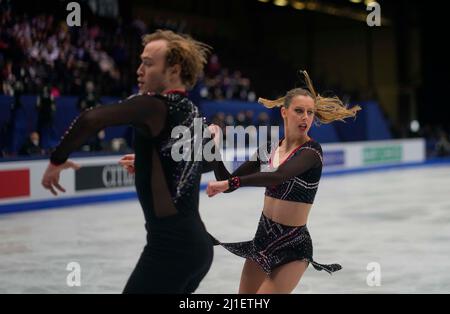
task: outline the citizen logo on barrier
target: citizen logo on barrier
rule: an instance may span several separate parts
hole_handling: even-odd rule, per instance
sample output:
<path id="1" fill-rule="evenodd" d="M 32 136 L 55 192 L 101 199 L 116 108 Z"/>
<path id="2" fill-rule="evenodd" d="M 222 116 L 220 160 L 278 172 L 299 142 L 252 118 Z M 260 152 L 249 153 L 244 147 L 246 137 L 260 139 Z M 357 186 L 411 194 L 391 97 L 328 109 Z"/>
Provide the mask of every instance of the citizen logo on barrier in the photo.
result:
<path id="1" fill-rule="evenodd" d="M 104 186 L 109 188 L 114 187 L 120 187 L 133 185 L 134 183 L 133 177 L 126 172 L 121 166 L 117 165 L 113 165 L 109 166 L 105 166 L 103 169 L 102 178 Z"/>
<path id="2" fill-rule="evenodd" d="M 120 165 L 112 164 L 105 165 L 85 166 L 75 172 L 75 190 L 80 191 L 96 189 L 106 189 L 128 187 L 134 186 L 134 175 L 130 174 L 123 168 Z"/>

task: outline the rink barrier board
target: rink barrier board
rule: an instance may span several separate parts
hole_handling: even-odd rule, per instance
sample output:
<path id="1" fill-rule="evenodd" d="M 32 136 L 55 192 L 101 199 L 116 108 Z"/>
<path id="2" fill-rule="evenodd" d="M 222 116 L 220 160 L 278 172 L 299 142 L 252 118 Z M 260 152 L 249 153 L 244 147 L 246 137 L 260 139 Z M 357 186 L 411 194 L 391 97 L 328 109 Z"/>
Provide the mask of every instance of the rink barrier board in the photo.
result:
<path id="1" fill-rule="evenodd" d="M 12 171 L 29 171 L 29 187 L 18 187 L 18 191 L 29 191 L 28 195 L 24 194 L 18 197 L 0 197 L 0 213 L 8 213 L 49 208 L 82 205 L 92 203 L 127 200 L 136 198 L 133 176 L 129 175 L 118 163 L 120 156 L 110 156 L 75 158 L 71 159 L 83 165 L 79 171 L 67 170 L 62 173 L 60 183 L 66 189 L 66 193 L 60 193 L 59 197 L 55 197 L 42 187 L 40 183 L 41 178 L 48 164 L 47 160 L 30 160 L 11 162 L 0 162 L 0 179 L 4 173 Z M 334 176 L 386 170 L 445 164 L 447 161 L 425 161 L 425 143 L 423 139 L 411 140 L 351 143 L 345 144 L 326 144 L 322 145 L 324 153 L 324 176 Z M 235 161 L 228 162 L 226 166 L 230 169 L 236 166 L 237 156 L 252 154 L 251 150 L 238 151 L 234 154 Z M 213 173 L 202 175 L 201 189 L 204 190 L 208 181 L 214 180 Z M 1 182 L 4 186 L 10 183 Z M 8 189 L 14 191 L 14 187 Z M 28 182 L 23 180 L 17 182 Z"/>

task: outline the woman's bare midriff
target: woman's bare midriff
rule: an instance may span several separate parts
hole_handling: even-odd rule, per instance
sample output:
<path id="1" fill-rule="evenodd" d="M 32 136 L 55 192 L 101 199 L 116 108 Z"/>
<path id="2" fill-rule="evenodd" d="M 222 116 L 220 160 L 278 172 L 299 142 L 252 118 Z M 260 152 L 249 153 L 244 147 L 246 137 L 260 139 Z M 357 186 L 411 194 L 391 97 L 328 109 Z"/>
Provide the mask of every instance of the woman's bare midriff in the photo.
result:
<path id="1" fill-rule="evenodd" d="M 307 224 L 308 217 L 312 204 L 293 202 L 276 199 L 271 197 L 265 196 L 263 212 L 266 217 L 277 223 L 284 225 L 297 227 L 298 226 L 303 226 Z"/>

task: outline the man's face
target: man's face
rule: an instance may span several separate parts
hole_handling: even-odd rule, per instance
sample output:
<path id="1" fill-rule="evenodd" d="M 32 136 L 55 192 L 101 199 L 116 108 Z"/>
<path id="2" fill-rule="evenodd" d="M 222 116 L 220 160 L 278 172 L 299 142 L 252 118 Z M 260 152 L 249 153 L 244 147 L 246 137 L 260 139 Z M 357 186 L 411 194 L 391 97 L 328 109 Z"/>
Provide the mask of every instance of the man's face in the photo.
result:
<path id="1" fill-rule="evenodd" d="M 141 63 L 137 71 L 138 78 L 138 85 L 140 93 L 149 93 L 147 92 L 161 93 L 166 89 L 169 83 L 169 74 L 167 70 L 165 61 L 167 48 L 167 41 L 163 40 L 155 40 L 146 45 L 141 55 Z"/>

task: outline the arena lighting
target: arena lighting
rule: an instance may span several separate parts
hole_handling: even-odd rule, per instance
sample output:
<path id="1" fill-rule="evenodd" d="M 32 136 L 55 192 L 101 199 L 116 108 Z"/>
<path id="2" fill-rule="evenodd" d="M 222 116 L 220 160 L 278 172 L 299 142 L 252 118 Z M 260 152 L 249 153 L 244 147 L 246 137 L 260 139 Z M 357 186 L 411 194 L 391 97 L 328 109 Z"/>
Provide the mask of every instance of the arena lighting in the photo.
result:
<path id="1" fill-rule="evenodd" d="M 264 3 L 268 3 L 270 1 L 268 0 L 257 0 L 260 2 Z"/>
<path id="2" fill-rule="evenodd" d="M 304 2 L 297 0 L 296 0 L 292 2 L 291 5 L 294 9 L 301 10 L 305 9 L 306 8 L 306 4 Z"/>
<path id="3" fill-rule="evenodd" d="M 412 120 L 414 121 L 411 121 L 410 125 L 410 129 L 413 133 L 417 133 L 420 129 L 420 123 L 416 120 Z"/>
<path id="4" fill-rule="evenodd" d="M 325 2 L 327 1 L 309 0 L 274 0 L 272 4 L 279 6 L 287 6 L 289 3 L 293 9 L 300 10 L 307 10 L 311 11 L 318 12 L 330 15 L 354 20 L 366 23 L 367 19 L 367 12 L 365 9 L 352 7 L 351 6 L 343 7 L 338 6 Z M 384 17 L 382 17 L 382 23 L 385 27 L 391 25 L 391 20 Z M 380 3 L 373 0 L 365 0 L 364 2 L 365 4 L 376 3 Z M 362 0 L 348 0 L 351 1 L 361 1 L 358 3 L 362 3 Z M 267 0 L 257 0 L 261 2 L 265 2 Z"/>
<path id="5" fill-rule="evenodd" d="M 318 10 L 321 6 L 318 2 L 314 1 L 310 1 L 306 2 L 306 8 L 309 10 L 314 11 L 318 11 Z"/>
<path id="6" fill-rule="evenodd" d="M 363 2 L 361 1 L 363 0 L 349 0 L 350 2 L 358 4 Z"/>
<path id="7" fill-rule="evenodd" d="M 286 6 L 288 5 L 288 1 L 286 0 L 275 0 L 274 3 L 274 5 L 279 6 Z"/>

